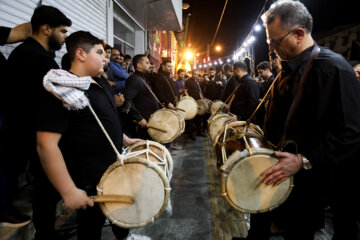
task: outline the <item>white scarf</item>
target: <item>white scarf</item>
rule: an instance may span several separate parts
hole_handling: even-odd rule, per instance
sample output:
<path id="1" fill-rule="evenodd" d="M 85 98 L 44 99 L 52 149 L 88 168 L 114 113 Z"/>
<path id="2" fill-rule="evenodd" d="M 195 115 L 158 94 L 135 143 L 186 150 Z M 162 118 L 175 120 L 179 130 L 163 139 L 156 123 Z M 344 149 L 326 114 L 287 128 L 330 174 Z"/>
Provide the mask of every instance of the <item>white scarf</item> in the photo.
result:
<path id="1" fill-rule="evenodd" d="M 89 100 L 85 95 L 85 91 L 89 89 L 92 77 L 88 76 L 84 77 L 79 77 L 67 71 L 59 69 L 51 69 L 45 76 L 43 80 L 43 85 L 47 91 L 48 91 L 61 100 L 62 100 L 64 107 L 70 110 L 79 110 L 84 108 L 89 105 Z"/>

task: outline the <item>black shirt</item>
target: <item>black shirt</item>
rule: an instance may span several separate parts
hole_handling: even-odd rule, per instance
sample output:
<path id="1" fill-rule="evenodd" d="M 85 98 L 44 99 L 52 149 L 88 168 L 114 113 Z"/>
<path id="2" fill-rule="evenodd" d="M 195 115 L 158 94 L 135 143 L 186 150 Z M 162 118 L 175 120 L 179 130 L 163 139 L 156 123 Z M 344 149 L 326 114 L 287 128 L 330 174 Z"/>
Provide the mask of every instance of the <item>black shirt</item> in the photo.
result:
<path id="1" fill-rule="evenodd" d="M 11 30 L 11 28 L 4 27 L 0 27 L 0 45 L 5 45 L 10 34 Z M 5 68 L 3 68 L 6 61 L 6 60 L 3 54 L 0 51 L 0 68 L 2 73 L 4 69 Z"/>
<path id="2" fill-rule="evenodd" d="M 239 121 L 246 121 L 251 115 L 253 113 L 259 102 L 259 89 L 257 84 L 255 80 L 248 74 L 239 79 L 235 75 L 234 78 L 240 85 L 235 93 L 235 97 L 231 105 L 230 112 L 237 115 Z M 255 121 L 255 119 L 252 120 Z"/>
<path id="3" fill-rule="evenodd" d="M 96 185 L 105 171 L 116 159 L 116 155 L 110 144 L 90 111 L 89 107 L 77 111 L 73 110 L 70 111 L 64 108 L 62 102 L 50 93 L 46 92 L 42 98 L 38 118 L 37 127 L 37 131 L 43 131 L 61 133 L 62 135 L 59 145 L 70 173 L 74 181 L 78 187 L 84 187 L 88 185 Z M 111 87 L 104 78 L 93 78 L 99 85 L 92 83 L 86 93 L 90 101 L 91 105 L 119 152 L 122 145 L 122 132 L 120 120 L 117 113 Z"/>
<path id="4" fill-rule="evenodd" d="M 153 90 L 155 94 L 161 102 L 165 104 L 166 107 L 169 103 L 172 103 L 175 107 L 176 103 L 175 98 L 176 97 L 178 101 L 180 99 L 180 95 L 175 82 L 170 78 L 170 74 L 160 71 L 159 72 L 159 73 L 155 75 L 155 77 L 151 79 L 151 85 Z"/>
<path id="5" fill-rule="evenodd" d="M 265 80 L 263 83 L 259 84 L 259 98 L 262 99 L 271 85 L 274 80 L 274 75 L 272 74 L 269 79 Z"/>
<path id="6" fill-rule="evenodd" d="M 211 78 L 210 80 L 207 84 L 205 96 L 209 99 L 213 101 L 216 100 L 220 100 L 222 92 L 222 90 L 225 86 L 226 84 L 224 80 L 217 76 L 212 80 Z M 219 82 L 223 83 L 221 84 L 223 85 L 216 84 Z"/>
<path id="7" fill-rule="evenodd" d="M 152 94 L 150 92 L 141 79 L 143 79 L 148 85 L 150 88 L 150 84 L 148 80 L 146 75 L 141 72 L 137 71 L 129 77 L 126 82 L 124 94 L 125 100 L 131 104 L 129 115 L 133 117 L 136 121 L 140 122 L 143 118 L 147 121 L 150 117 L 150 115 L 159 109 L 159 104 Z"/>
<path id="8" fill-rule="evenodd" d="M 234 75 L 232 76 L 231 76 L 227 84 L 226 84 L 224 92 L 222 98 L 222 100 L 224 103 L 231 94 L 236 87 L 239 82 L 236 80 Z"/>
<path id="9" fill-rule="evenodd" d="M 201 89 L 199 82 L 195 79 L 193 78 L 189 78 L 185 83 L 185 87 L 188 91 L 189 96 L 193 97 L 196 101 L 197 100 L 201 98 L 201 94 L 200 94 L 202 90 Z"/>
<path id="10" fill-rule="evenodd" d="M 314 167 L 321 164 L 322 167 L 329 167 L 334 170 L 334 164 L 339 163 L 350 166 L 349 161 L 359 161 L 360 139 L 360 87 L 352 68 L 342 56 L 333 52 L 328 49 L 320 47 L 321 51 L 315 60 L 304 86 L 303 96 L 294 114 L 293 118 L 290 122 L 286 137 L 287 140 L 291 139 L 296 142 L 298 151 L 307 157 L 312 163 Z M 267 139 L 276 145 L 278 144 L 283 133 L 285 123 L 289 109 L 297 90 L 298 83 L 303 72 L 313 46 L 304 51 L 291 61 L 282 63 L 283 67 L 283 72 L 272 90 L 269 108 L 265 119 L 264 130 Z"/>

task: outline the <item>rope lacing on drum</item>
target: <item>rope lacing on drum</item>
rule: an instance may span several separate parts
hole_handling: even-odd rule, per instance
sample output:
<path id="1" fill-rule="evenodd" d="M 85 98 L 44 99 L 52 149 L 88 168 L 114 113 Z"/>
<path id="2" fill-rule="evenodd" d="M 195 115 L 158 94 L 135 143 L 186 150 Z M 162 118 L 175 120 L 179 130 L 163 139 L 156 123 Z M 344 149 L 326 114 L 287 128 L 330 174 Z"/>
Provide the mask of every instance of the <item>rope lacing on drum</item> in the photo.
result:
<path id="1" fill-rule="evenodd" d="M 164 187 L 164 190 L 167 191 L 171 191 L 173 189 L 169 187 L 170 188 Z"/>

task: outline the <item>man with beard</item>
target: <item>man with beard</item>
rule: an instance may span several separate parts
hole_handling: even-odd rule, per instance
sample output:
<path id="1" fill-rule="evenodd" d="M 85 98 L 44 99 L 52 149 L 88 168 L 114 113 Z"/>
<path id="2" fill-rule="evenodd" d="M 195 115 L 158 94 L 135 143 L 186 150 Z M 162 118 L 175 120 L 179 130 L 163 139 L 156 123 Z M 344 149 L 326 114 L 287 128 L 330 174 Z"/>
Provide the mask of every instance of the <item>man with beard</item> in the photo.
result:
<path id="1" fill-rule="evenodd" d="M 37 115 L 40 97 L 45 93 L 42 83 L 44 75 L 51 69 L 57 69 L 59 68 L 54 59 L 55 51 L 60 49 L 64 43 L 67 36 L 67 27 L 71 26 L 71 20 L 66 17 L 62 12 L 53 7 L 44 5 L 36 8 L 31 19 L 32 31 L 32 36 L 27 39 L 20 45 L 13 50 L 8 59 L 7 65 L 6 82 L 8 92 L 7 96 L 8 133 L 6 153 L 6 159 L 8 171 L 10 177 L 9 181 L 16 185 L 18 181 L 19 174 L 24 170 L 26 165 L 29 160 L 35 173 L 34 213 L 33 218 L 36 229 L 37 239 L 50 239 L 39 235 L 50 230 L 54 231 L 55 215 L 55 207 L 52 212 L 48 212 L 45 216 L 50 218 L 36 219 L 37 211 L 48 211 L 42 208 L 41 204 L 36 204 L 37 182 L 46 181 L 46 177 L 42 178 L 43 173 L 39 164 L 39 160 L 36 151 L 36 138 L 35 129 L 36 121 L 35 116 Z M 46 189 L 41 189 L 38 191 L 46 191 Z"/>
<path id="2" fill-rule="evenodd" d="M 116 83 L 117 85 L 116 90 L 115 88 L 115 93 L 123 93 L 125 86 L 126 79 L 130 76 L 129 75 L 126 69 L 121 65 L 124 61 L 124 57 L 122 56 L 120 52 L 117 48 L 113 48 L 111 51 L 111 55 L 108 72 L 108 79 L 111 81 Z"/>
<path id="3" fill-rule="evenodd" d="M 216 68 L 214 67 L 210 67 L 209 70 L 209 81 L 207 84 L 205 96 L 209 99 L 213 101 L 218 100 L 220 100 L 221 96 L 221 95 L 226 84 L 226 83 L 221 77 L 217 76 L 216 75 Z"/>
<path id="4" fill-rule="evenodd" d="M 131 106 L 129 113 L 130 118 L 136 121 L 138 126 L 136 126 L 136 132 L 135 136 L 144 139 L 151 139 L 147 132 L 148 121 L 150 117 L 150 115 L 159 109 L 159 104 L 149 89 L 151 89 L 150 85 L 150 81 L 148 79 L 148 75 L 150 72 L 150 61 L 146 55 L 139 54 L 133 57 L 133 65 L 135 69 L 135 73 L 128 78 L 126 82 L 124 94 L 125 96 L 125 101 L 129 102 Z"/>

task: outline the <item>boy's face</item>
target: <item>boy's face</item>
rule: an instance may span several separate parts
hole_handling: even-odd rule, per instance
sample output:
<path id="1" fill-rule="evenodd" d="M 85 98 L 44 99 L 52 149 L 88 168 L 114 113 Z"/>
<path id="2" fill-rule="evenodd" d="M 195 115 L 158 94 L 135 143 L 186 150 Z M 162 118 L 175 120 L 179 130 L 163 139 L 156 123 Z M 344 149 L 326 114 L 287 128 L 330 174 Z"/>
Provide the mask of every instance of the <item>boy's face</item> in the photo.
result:
<path id="1" fill-rule="evenodd" d="M 87 54 L 86 52 L 86 58 L 84 62 L 85 66 L 85 70 L 88 74 L 88 75 L 93 77 L 102 74 L 104 71 L 104 66 L 106 62 L 106 58 L 104 52 L 103 46 L 100 44 L 98 44 L 93 46 Z"/>

